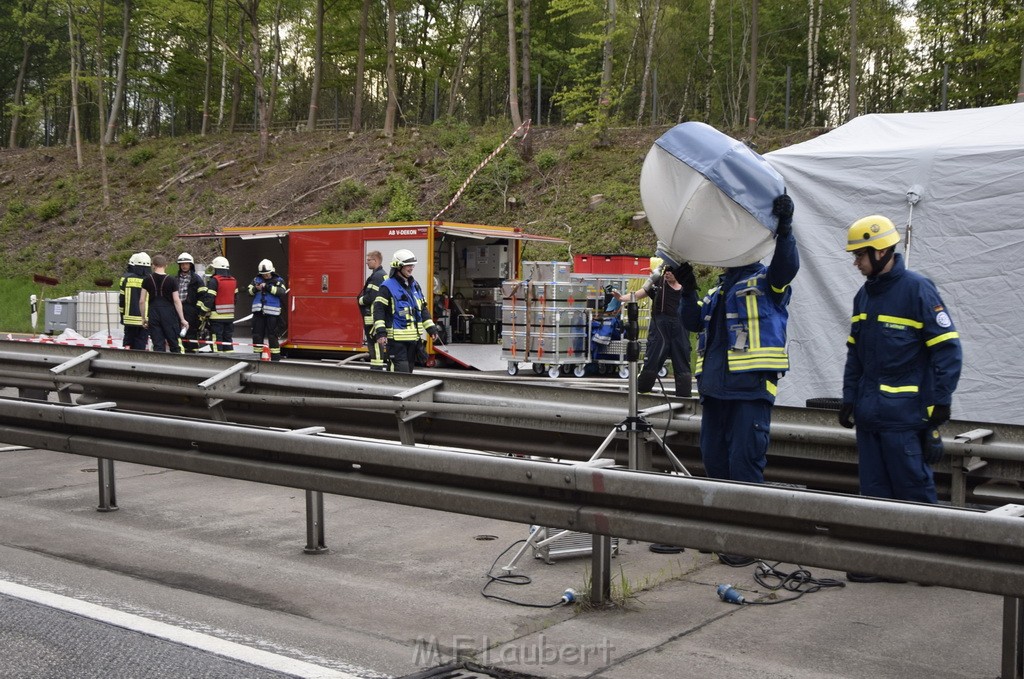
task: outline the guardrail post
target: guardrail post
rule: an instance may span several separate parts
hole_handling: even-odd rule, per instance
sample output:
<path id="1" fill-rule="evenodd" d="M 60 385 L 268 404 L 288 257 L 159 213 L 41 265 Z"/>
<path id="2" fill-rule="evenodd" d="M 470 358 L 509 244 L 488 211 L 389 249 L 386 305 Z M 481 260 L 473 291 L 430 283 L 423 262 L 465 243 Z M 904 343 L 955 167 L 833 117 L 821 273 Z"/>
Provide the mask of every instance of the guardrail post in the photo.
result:
<path id="1" fill-rule="evenodd" d="M 116 500 L 116 492 L 114 460 L 105 458 L 97 458 L 98 468 L 99 503 L 97 509 L 100 512 L 110 512 L 119 510 Z"/>
<path id="2" fill-rule="evenodd" d="M 321 554 L 326 553 L 330 550 L 325 546 L 324 533 L 324 522 L 323 493 L 318 491 L 305 490 L 306 508 L 307 542 L 304 552 L 308 554 Z"/>
<path id="3" fill-rule="evenodd" d="M 1021 623 L 1024 619 L 1024 599 L 1006 596 L 1004 600 L 1003 613 L 1003 638 L 1002 648 L 1001 679 L 1022 679 L 1024 675 L 1024 628 Z"/>
<path id="4" fill-rule="evenodd" d="M 611 595 L 610 571 L 611 565 L 611 537 L 597 534 L 592 534 L 592 570 L 590 599 L 592 604 L 601 605 L 610 601 Z"/>

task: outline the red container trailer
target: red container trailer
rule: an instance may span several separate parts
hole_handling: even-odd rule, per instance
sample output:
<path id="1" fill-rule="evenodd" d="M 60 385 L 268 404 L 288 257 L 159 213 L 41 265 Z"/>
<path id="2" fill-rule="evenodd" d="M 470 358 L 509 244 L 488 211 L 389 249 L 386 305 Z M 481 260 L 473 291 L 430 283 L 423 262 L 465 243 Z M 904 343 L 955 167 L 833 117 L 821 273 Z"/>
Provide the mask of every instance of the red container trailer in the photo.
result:
<path id="1" fill-rule="evenodd" d="M 562 239 L 524 233 L 519 228 L 451 223 L 405 222 L 356 224 L 247 227 L 228 227 L 215 234 L 182 234 L 190 238 L 219 238 L 239 287 L 236 308 L 236 320 L 249 316 L 251 299 L 244 289 L 256 274 L 258 262 L 268 257 L 290 286 L 285 313 L 287 332 L 281 348 L 287 356 L 307 352 L 364 352 L 362 319 L 355 301 L 369 272 L 365 265 L 366 253 L 377 249 L 383 254 L 385 271 L 396 249 L 410 249 L 419 259 L 413 275 L 434 305 L 434 320 L 443 326 L 442 335 L 446 345 L 472 341 L 471 324 L 487 314 L 479 305 L 495 301 L 493 291 L 500 290 L 501 282 L 520 277 L 523 241 L 565 243 Z M 235 335 L 244 337 L 248 329 L 238 328 Z M 428 354 L 438 353 L 434 347 L 428 345 Z"/>

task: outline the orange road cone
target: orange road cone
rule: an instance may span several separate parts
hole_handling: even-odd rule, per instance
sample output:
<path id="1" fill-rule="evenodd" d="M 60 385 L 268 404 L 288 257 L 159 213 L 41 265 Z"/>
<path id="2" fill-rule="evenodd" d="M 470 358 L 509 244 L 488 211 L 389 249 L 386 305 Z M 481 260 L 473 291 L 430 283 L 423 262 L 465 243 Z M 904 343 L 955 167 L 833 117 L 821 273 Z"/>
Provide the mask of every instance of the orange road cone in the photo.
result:
<path id="1" fill-rule="evenodd" d="M 271 353 L 269 345 L 264 345 L 261 352 L 260 361 L 271 361 Z"/>

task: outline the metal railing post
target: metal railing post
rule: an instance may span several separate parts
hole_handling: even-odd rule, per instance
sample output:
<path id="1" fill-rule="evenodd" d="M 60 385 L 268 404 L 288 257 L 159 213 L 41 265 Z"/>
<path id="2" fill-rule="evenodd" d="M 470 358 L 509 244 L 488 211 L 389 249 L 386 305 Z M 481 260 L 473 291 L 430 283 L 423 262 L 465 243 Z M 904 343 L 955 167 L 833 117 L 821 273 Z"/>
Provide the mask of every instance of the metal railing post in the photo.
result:
<path id="1" fill-rule="evenodd" d="M 611 538 L 604 535 L 592 534 L 592 571 L 590 600 L 592 604 L 601 605 L 610 602 L 611 596 L 610 570 L 611 566 Z"/>
<path id="2" fill-rule="evenodd" d="M 1007 596 L 1004 598 L 1003 613 L 1003 633 L 1002 646 L 1001 679 L 1022 679 L 1024 675 L 1024 628 L 1021 623 L 1024 619 L 1024 599 Z"/>
<path id="3" fill-rule="evenodd" d="M 325 544 L 324 531 L 324 510 L 323 493 L 318 491 L 305 490 L 306 508 L 306 521 L 307 543 L 303 551 L 308 554 L 323 554 L 329 551 Z"/>
<path id="4" fill-rule="evenodd" d="M 105 458 L 97 458 L 98 470 L 98 479 L 99 501 L 97 511 L 102 512 L 110 512 L 118 510 L 116 498 L 115 468 L 114 460 Z"/>

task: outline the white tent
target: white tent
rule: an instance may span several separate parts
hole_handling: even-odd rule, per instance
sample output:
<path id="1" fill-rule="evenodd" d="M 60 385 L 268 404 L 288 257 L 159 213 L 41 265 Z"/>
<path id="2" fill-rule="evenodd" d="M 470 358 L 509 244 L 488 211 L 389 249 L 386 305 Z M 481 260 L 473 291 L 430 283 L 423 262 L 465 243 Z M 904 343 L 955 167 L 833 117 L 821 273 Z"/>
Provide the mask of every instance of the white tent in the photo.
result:
<path id="1" fill-rule="evenodd" d="M 958 328 L 964 351 L 964 368 L 953 404 L 953 418 L 1024 425 L 1024 104 L 942 112 L 865 115 L 813 140 L 767 154 L 767 159 L 783 176 L 796 205 L 794 228 L 801 255 L 801 270 L 794 283 L 789 329 L 792 370 L 779 386 L 779 403 L 802 406 L 809 398 L 840 397 L 852 301 L 863 280 L 845 249 L 846 228 L 856 219 L 871 214 L 884 214 L 896 222 L 907 245 L 906 228 L 910 224 L 909 265 L 934 280 Z"/>

